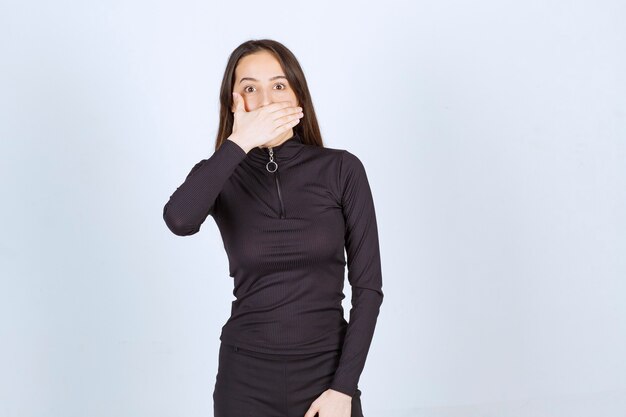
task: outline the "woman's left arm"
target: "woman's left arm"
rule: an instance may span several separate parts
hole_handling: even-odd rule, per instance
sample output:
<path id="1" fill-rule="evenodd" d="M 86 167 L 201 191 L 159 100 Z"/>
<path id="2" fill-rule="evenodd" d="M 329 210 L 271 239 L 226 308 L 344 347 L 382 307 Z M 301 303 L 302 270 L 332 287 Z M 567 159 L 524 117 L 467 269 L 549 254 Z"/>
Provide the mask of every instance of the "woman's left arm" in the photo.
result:
<path id="1" fill-rule="evenodd" d="M 358 381 L 364 367 L 373 336 L 379 312 L 383 299 L 381 262 L 374 202 L 364 166 L 358 158 L 347 151 L 343 151 L 341 156 L 340 183 L 339 188 L 343 213 L 345 221 L 345 246 L 347 255 L 348 277 L 352 290 L 350 317 L 339 363 L 329 389 L 320 395 L 311 405 L 304 417 L 312 417 L 322 409 L 325 416 L 349 417 L 351 413 L 351 399 L 356 393 Z"/>
<path id="2" fill-rule="evenodd" d="M 364 367 L 373 336 L 381 304 L 383 300 L 381 263 L 376 216 L 373 198 L 365 169 L 359 158 L 347 151 L 343 151 L 340 172 L 341 198 L 345 222 L 345 244 L 347 257 L 348 275 L 352 293 L 349 323 L 343 345 L 340 361 L 330 388 L 348 395 L 352 397 L 356 392 L 358 381 Z"/>

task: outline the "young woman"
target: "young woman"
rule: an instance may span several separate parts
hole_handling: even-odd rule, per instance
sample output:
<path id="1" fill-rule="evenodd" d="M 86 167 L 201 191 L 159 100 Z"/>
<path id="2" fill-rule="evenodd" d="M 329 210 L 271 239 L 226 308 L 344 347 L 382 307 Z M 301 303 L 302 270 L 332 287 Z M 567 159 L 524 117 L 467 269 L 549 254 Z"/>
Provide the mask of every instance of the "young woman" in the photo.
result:
<path id="1" fill-rule="evenodd" d="M 234 297 L 230 317 L 222 328 L 218 367 L 213 395 L 215 417 L 341 417 L 362 416 L 360 390 L 357 384 L 365 364 L 383 297 L 378 235 L 373 199 L 364 167 L 356 156 L 345 150 L 324 147 L 304 74 L 294 55 L 281 43 L 268 39 L 247 41 L 235 49 L 229 58 L 220 92 L 220 120 L 214 153 L 195 165 L 164 206 L 163 217 L 169 229 L 178 236 L 196 234 L 209 214 L 213 217 L 219 229 L 229 261 L 230 276 L 234 278 Z M 346 263 L 353 296 L 349 324 L 344 318 L 342 304 Z"/>

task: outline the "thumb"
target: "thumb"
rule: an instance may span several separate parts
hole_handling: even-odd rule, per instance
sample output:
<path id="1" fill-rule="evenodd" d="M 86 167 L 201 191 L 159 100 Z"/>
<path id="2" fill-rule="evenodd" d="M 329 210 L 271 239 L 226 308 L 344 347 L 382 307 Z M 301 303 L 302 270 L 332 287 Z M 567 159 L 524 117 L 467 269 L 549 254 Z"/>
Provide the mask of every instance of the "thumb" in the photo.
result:
<path id="1" fill-rule="evenodd" d="M 305 414 L 304 417 L 315 417 L 319 410 L 319 406 L 316 405 L 318 404 L 313 403 L 309 408 Z"/>
<path id="2" fill-rule="evenodd" d="M 245 112 L 245 108 L 243 100 L 240 94 L 233 92 L 234 110 L 232 111 L 236 112 L 241 111 Z"/>

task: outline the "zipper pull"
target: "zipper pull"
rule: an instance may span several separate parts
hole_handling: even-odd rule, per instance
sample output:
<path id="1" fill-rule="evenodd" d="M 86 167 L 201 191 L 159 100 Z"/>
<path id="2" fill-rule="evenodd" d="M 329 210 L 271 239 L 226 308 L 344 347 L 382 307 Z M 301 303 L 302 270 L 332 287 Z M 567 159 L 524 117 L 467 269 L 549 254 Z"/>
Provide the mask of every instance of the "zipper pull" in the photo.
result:
<path id="1" fill-rule="evenodd" d="M 271 147 L 268 148 L 269 156 L 269 161 L 266 165 L 266 169 L 270 172 L 274 172 L 277 170 L 278 166 L 278 165 L 274 160 L 273 148 Z M 270 169 L 270 164 L 274 164 L 274 170 Z"/>

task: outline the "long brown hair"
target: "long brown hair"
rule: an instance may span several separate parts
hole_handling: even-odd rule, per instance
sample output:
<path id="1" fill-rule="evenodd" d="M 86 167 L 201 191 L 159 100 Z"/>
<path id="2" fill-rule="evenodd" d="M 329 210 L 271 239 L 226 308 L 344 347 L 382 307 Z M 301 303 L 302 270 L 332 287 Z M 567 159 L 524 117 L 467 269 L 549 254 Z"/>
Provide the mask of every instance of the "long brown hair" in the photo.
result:
<path id="1" fill-rule="evenodd" d="M 323 143 L 310 94 L 304 74 L 298 61 L 291 51 L 277 40 L 266 39 L 248 40 L 237 47 L 230 55 L 224 74 L 220 91 L 220 117 L 215 146 L 215 151 L 231 135 L 234 122 L 234 116 L 231 110 L 233 103 L 232 93 L 235 81 L 235 69 L 240 59 L 250 54 L 261 51 L 266 51 L 272 54 L 279 62 L 289 83 L 293 89 L 298 100 L 299 106 L 303 108 L 304 117 L 292 129 L 299 134 L 305 144 L 323 147 Z"/>

